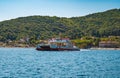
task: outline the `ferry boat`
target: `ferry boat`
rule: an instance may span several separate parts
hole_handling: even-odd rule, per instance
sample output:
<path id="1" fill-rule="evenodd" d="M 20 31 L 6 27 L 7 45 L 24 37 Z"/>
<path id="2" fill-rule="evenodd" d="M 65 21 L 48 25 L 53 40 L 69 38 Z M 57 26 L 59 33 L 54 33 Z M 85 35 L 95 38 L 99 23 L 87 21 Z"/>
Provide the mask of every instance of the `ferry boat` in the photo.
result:
<path id="1" fill-rule="evenodd" d="M 43 51 L 80 51 L 80 49 L 74 45 L 73 45 L 69 39 L 70 38 L 53 38 L 49 40 L 48 39 L 47 43 L 42 43 L 37 45 L 36 50 Z"/>

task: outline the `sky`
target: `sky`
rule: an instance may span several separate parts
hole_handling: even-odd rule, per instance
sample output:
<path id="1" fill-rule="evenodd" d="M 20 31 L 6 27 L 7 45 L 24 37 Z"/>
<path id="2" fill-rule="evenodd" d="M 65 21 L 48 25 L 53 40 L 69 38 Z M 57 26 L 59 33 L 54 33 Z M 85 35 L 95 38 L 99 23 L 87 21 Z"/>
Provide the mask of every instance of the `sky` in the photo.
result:
<path id="1" fill-rule="evenodd" d="M 74 17 L 83 16 L 94 13 L 101 12 L 108 10 L 117 8 L 118 10 L 120 7 L 120 0 L 0 0 L 0 21 L 8 20 L 10 19 L 14 19 L 19 17 L 23 17 L 37 15 L 46 16 L 50 16 L 67 17 Z"/>

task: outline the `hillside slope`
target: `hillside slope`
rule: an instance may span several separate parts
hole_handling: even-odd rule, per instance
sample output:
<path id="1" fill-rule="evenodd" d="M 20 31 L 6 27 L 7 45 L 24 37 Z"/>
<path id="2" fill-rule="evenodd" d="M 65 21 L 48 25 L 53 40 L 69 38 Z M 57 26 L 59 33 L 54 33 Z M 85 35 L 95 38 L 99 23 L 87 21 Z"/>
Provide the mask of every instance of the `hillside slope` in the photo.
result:
<path id="1" fill-rule="evenodd" d="M 110 35 L 116 36 L 120 36 L 120 9 L 113 9 L 104 12 L 96 13 L 81 17 L 63 18 L 58 17 L 54 16 L 55 17 L 43 16 L 36 16 L 22 17 L 15 19 L 8 20 L 6 21 L 0 22 L 0 41 L 5 41 L 9 39 L 12 40 L 18 40 L 18 39 L 27 37 L 36 39 L 41 38 L 39 39 L 44 39 L 56 36 L 58 36 L 60 32 L 64 36 L 66 36 L 73 39 L 82 37 L 83 36 L 94 36 L 99 37 L 112 36 Z"/>

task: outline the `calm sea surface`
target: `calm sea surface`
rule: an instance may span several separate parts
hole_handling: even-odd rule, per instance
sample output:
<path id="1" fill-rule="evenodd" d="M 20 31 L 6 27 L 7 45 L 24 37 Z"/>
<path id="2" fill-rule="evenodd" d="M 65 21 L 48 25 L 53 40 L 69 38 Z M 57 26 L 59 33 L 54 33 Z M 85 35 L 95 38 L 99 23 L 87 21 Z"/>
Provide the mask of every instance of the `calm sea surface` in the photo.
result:
<path id="1" fill-rule="evenodd" d="M 74 52 L 68 51 L 62 52 L 55 52 L 44 51 L 46 52 L 40 51 L 36 51 L 35 48 L 0 48 L 0 78 L 120 78 L 120 50 L 83 50 Z"/>

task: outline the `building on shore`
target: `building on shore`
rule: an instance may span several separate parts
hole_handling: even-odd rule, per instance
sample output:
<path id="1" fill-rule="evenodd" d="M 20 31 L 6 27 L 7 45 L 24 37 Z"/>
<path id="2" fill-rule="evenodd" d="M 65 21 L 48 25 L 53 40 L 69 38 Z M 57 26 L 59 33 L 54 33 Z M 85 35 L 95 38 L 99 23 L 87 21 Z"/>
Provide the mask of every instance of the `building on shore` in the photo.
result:
<path id="1" fill-rule="evenodd" d="M 119 43 L 115 41 L 103 41 L 99 42 L 99 47 L 102 48 L 118 48 L 119 47 Z"/>

